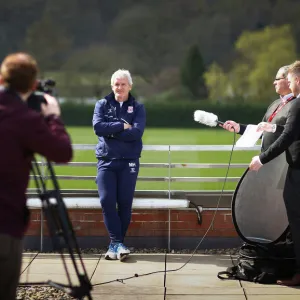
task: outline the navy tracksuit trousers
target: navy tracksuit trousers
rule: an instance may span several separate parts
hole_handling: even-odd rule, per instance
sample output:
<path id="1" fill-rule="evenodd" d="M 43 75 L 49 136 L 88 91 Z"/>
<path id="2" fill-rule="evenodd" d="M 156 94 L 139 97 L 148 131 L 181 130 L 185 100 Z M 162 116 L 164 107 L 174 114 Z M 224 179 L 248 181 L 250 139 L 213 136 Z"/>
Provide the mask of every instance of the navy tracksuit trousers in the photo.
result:
<path id="1" fill-rule="evenodd" d="M 98 186 L 98 192 L 100 197 L 100 201 L 104 218 L 104 222 L 109 234 L 112 243 L 123 243 L 127 230 L 131 220 L 132 204 L 139 168 L 139 159 L 126 159 L 104 160 L 99 159 L 97 165 L 98 172 L 96 181 Z"/>

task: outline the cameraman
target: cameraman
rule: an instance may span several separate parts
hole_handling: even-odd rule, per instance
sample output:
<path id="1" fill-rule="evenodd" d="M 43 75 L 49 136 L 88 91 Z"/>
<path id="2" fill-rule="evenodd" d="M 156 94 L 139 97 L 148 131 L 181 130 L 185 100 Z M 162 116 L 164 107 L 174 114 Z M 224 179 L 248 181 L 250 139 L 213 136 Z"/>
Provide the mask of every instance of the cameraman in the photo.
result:
<path id="1" fill-rule="evenodd" d="M 0 299 L 12 300 L 16 299 L 16 291 L 18 284 L 22 258 L 22 240 L 29 221 L 29 214 L 26 205 L 26 193 L 33 154 L 37 153 L 52 161 L 62 163 L 70 161 L 72 157 L 72 148 L 70 139 L 60 118 L 60 109 L 56 100 L 49 95 L 45 95 L 47 104 L 41 104 L 41 114 L 27 107 L 27 100 L 35 88 L 38 69 L 37 64 L 33 57 L 25 53 L 15 53 L 6 57 L 0 66 L 0 83 L 4 88 L 0 93 L 0 139 L 1 143 L 0 152 L 0 276 Z"/>

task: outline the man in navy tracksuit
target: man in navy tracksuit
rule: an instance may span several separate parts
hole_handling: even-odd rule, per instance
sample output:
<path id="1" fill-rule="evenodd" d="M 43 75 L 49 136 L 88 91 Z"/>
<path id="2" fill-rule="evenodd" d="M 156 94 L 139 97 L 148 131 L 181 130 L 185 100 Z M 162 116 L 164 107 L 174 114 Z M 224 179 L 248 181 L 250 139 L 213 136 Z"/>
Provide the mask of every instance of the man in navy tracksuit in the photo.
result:
<path id="1" fill-rule="evenodd" d="M 97 167 L 98 172 L 96 181 L 98 186 L 98 190 L 104 218 L 104 222 L 109 234 L 111 240 L 108 251 L 105 256 L 106 259 L 116 259 L 123 260 L 129 255 L 130 251 L 123 243 L 131 218 L 132 205 L 136 182 L 139 170 L 139 159 L 142 149 L 142 136 L 144 131 L 146 119 L 145 109 L 143 104 L 138 103 L 130 93 L 132 86 L 132 79 L 128 70 L 118 70 L 113 74 L 111 79 L 112 93 L 97 102 L 94 110 L 93 123 L 94 130 L 98 138 L 98 143 L 96 149 L 96 156 L 98 160 Z"/>

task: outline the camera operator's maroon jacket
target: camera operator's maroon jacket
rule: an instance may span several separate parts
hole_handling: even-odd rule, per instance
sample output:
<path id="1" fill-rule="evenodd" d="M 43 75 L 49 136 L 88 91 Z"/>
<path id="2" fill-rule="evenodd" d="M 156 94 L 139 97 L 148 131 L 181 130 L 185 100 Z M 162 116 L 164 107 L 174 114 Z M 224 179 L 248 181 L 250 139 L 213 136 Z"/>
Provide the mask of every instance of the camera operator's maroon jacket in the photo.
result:
<path id="1" fill-rule="evenodd" d="M 27 225 L 26 218 L 26 191 L 28 183 L 33 153 L 38 153 L 45 157 L 51 161 L 62 163 L 72 160 L 72 148 L 70 139 L 60 118 L 54 116 L 50 116 L 46 119 L 39 113 L 27 107 L 27 104 L 16 94 L 7 90 L 2 90 L 0 93 L 0 234 L 7 234 L 17 238 L 22 238 L 26 230 Z"/>

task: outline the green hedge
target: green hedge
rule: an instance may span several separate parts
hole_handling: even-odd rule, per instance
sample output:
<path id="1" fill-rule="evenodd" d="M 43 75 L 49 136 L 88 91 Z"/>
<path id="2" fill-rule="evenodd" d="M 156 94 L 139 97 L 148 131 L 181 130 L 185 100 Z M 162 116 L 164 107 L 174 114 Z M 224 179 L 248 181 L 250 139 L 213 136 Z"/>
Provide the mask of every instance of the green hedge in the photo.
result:
<path id="1" fill-rule="evenodd" d="M 214 114 L 218 115 L 220 121 L 233 120 L 242 123 L 250 123 L 254 124 L 260 122 L 267 108 L 265 105 L 258 106 L 240 105 L 222 105 L 199 103 L 190 102 L 170 103 L 157 103 L 159 102 L 151 103 L 149 102 L 145 104 L 147 116 L 147 127 L 190 128 L 200 127 L 193 119 L 194 111 L 199 109 L 214 113 Z M 66 125 L 73 126 L 91 126 L 94 107 L 94 105 L 90 105 L 68 104 L 70 103 L 62 105 L 63 118 Z"/>

